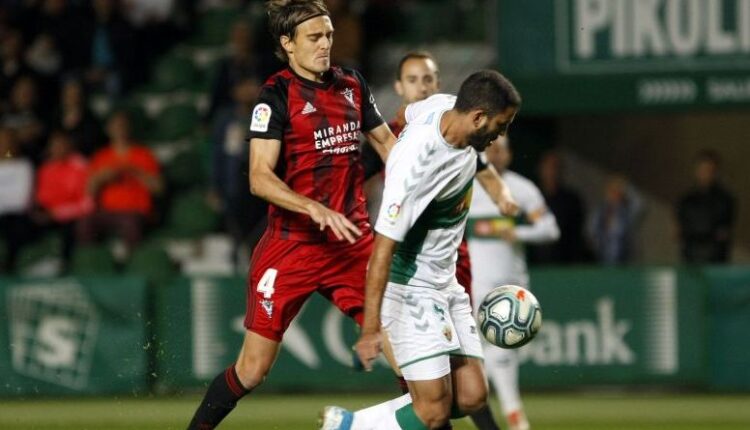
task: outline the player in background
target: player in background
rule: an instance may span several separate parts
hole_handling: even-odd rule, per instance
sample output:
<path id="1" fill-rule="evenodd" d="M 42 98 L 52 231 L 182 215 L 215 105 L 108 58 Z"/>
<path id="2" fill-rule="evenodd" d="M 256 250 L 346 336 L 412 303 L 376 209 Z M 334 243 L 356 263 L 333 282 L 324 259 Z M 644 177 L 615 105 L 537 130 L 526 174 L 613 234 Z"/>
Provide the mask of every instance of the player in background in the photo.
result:
<path id="1" fill-rule="evenodd" d="M 478 150 L 482 151 L 499 135 L 505 134 L 521 103 L 520 97 L 510 82 L 496 71 L 480 71 L 469 76 L 462 84 L 457 97 L 440 93 L 407 107 L 405 116 L 409 125 L 402 133 L 387 162 L 383 202 L 376 225 L 376 239 L 367 274 L 365 316 L 356 351 L 366 369 L 371 369 L 374 360 L 381 351 L 384 330 L 392 346 L 395 358 L 409 385 L 409 394 L 373 407 L 352 413 L 336 406 L 324 409 L 322 428 L 328 430 L 398 429 L 407 430 L 440 429 L 450 420 L 480 410 L 486 404 L 487 388 L 482 361 L 482 350 L 468 294 L 456 281 L 455 268 L 457 249 L 462 239 L 470 204 Z"/>
<path id="2" fill-rule="evenodd" d="M 250 192 L 270 202 L 267 231 L 254 250 L 247 290 L 246 335 L 237 361 L 213 380 L 190 424 L 189 429 L 213 429 L 234 408 L 240 399 L 262 383 L 277 357 L 284 332 L 309 296 L 317 291 L 358 323 L 362 321 L 366 268 L 373 242 L 362 188 L 363 171 L 360 159 L 358 135 L 361 130 L 384 159 L 396 140 L 381 117 L 366 82 L 357 71 L 330 66 L 330 55 L 334 29 L 323 0 L 271 0 L 267 4 L 271 32 L 278 43 L 277 54 L 290 66 L 270 77 L 263 87 L 258 102 L 252 113 L 250 129 Z"/>
<path id="3" fill-rule="evenodd" d="M 471 267 L 474 284 L 474 304 L 478 307 L 479 301 L 495 287 L 506 284 L 529 287 L 529 277 L 525 257 L 525 243 L 539 244 L 553 242 L 559 238 L 560 232 L 554 215 L 548 210 L 541 192 L 532 181 L 508 169 L 512 157 L 507 137 L 501 136 L 483 155 L 497 170 L 522 209 L 517 217 L 501 216 L 490 197 L 482 190 L 477 187 L 469 213 L 467 232 L 469 239 L 469 251 L 476 263 Z M 529 430 L 529 424 L 524 413 L 518 386 L 518 351 L 490 346 L 485 349 L 485 365 L 489 378 L 499 395 L 501 406 L 511 430 Z"/>
<path id="4" fill-rule="evenodd" d="M 389 122 L 389 126 L 395 135 L 399 135 L 406 125 L 404 114 L 408 105 L 425 99 L 437 93 L 440 89 L 439 67 L 433 55 L 426 51 L 412 51 L 403 56 L 399 62 L 393 90 L 402 98 L 402 104 L 396 116 Z M 508 189 L 493 167 L 481 162 L 478 158 L 476 178 L 485 190 L 485 194 L 493 195 L 493 201 L 502 213 L 515 214 L 517 210 L 517 206 Z M 458 256 L 456 264 L 456 275 L 459 285 L 463 286 L 471 298 L 471 263 L 467 241 L 463 239 L 458 249 Z M 363 158 L 366 179 L 382 170 L 383 164 L 379 156 L 369 145 L 364 145 Z M 492 416 L 491 409 L 487 407 L 475 413 L 470 416 L 479 430 L 495 430 L 499 429 Z M 404 393 L 409 392 L 406 382 L 398 372 L 395 362 L 391 364 L 398 374 L 400 387 Z"/>

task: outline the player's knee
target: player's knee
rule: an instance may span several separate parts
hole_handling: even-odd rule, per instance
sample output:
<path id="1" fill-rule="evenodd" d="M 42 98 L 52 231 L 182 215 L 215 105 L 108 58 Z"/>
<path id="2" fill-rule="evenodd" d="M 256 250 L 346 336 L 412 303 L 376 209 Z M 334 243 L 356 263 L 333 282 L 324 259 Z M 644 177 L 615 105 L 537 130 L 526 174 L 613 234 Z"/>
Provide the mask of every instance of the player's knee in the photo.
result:
<path id="1" fill-rule="evenodd" d="M 428 429 L 439 429 L 449 423 L 451 412 L 451 396 L 445 396 L 447 397 L 428 401 L 422 401 L 414 404 L 415 411 Z"/>
<path id="2" fill-rule="evenodd" d="M 474 384 L 466 388 L 456 395 L 456 405 L 461 414 L 466 415 L 470 415 L 480 410 L 485 407 L 487 403 L 488 389 L 486 384 Z"/>
<path id="3" fill-rule="evenodd" d="M 270 365 L 264 365 L 260 360 L 243 360 L 236 363 L 236 368 L 237 374 L 243 386 L 248 390 L 254 389 L 260 385 L 265 381 L 266 377 L 270 370 Z"/>

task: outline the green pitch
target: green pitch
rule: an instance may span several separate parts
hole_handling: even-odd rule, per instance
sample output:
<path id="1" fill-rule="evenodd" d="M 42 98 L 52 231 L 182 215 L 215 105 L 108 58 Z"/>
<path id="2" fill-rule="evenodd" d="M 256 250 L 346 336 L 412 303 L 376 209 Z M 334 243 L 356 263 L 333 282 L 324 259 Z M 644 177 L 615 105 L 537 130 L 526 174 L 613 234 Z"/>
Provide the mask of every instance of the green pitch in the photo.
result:
<path id="1" fill-rule="evenodd" d="M 589 395 L 573 393 L 525 396 L 528 414 L 534 430 L 715 430 L 750 430 L 750 396 L 668 395 Z M 199 399 L 195 397 L 154 398 L 89 400 L 0 400 L 0 430 L 69 430 L 130 429 L 147 430 L 184 429 Z M 290 395 L 282 396 L 258 395 L 251 399 L 244 400 L 220 429 L 227 430 L 292 430 L 315 429 L 317 413 L 324 404 L 337 404 L 352 408 L 362 407 L 384 400 L 386 396 L 359 396 Z M 467 422 L 456 422 L 455 430 L 466 430 L 474 428 Z"/>

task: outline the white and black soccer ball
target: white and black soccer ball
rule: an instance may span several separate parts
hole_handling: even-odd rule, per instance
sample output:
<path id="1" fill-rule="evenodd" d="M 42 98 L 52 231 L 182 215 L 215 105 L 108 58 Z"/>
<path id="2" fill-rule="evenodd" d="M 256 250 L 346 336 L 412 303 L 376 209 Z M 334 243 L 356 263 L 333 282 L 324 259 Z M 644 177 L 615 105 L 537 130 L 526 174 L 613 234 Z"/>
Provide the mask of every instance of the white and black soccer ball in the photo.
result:
<path id="1" fill-rule="evenodd" d="M 489 293 L 480 304 L 478 315 L 478 322 L 480 330 L 488 342 L 505 349 L 519 348 L 533 339 L 540 329 L 542 324 L 542 312 L 538 301 L 532 293 L 526 289 L 513 285 L 504 285 L 496 288 Z"/>

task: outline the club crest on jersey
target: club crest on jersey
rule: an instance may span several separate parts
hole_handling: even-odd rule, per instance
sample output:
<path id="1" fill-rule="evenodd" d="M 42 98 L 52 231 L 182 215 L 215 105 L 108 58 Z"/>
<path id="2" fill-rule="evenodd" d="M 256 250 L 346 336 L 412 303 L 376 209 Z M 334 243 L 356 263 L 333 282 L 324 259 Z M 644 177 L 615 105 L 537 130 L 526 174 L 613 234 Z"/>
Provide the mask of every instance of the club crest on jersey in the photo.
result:
<path id="1" fill-rule="evenodd" d="M 256 105 L 253 111 L 251 120 L 250 131 L 260 132 L 264 132 L 268 131 L 270 120 L 272 113 L 271 109 L 269 105 L 264 103 L 259 103 L 261 104 Z"/>
<path id="2" fill-rule="evenodd" d="M 351 106 L 356 107 L 354 100 L 353 88 L 347 88 L 342 91 L 341 92 L 340 94 L 344 95 L 344 96 Z"/>

